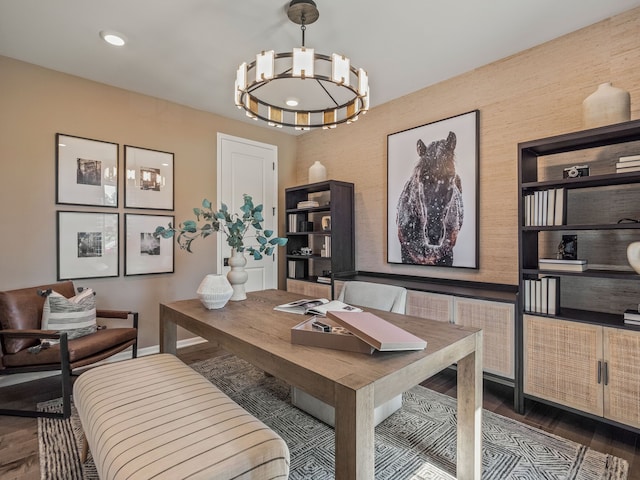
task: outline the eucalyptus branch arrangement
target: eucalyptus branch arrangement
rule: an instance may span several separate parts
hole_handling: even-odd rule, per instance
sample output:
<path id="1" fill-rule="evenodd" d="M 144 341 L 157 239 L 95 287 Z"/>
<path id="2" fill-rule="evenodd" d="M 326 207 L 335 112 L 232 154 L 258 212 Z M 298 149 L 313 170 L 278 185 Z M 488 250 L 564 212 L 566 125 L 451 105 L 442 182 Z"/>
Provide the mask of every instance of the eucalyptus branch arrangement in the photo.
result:
<path id="1" fill-rule="evenodd" d="M 246 251 L 252 255 L 255 260 L 260 260 L 264 255 L 268 256 L 272 255 L 276 247 L 286 245 L 288 238 L 272 237 L 274 231 L 263 229 L 263 204 L 254 205 L 251 195 L 243 194 L 244 203 L 240 208 L 241 214 L 230 213 L 227 205 L 223 203 L 217 211 L 213 210 L 212 203 L 204 198 L 201 207 L 192 209 L 197 220 L 188 220 L 181 223 L 176 227 L 169 223 L 168 228 L 161 226 L 157 227 L 154 235 L 163 238 L 172 238 L 177 235 L 176 239 L 180 247 L 192 253 L 192 242 L 199 237 L 205 238 L 214 233 L 221 232 L 226 236 L 227 244 L 238 252 Z M 250 236 L 256 240 L 256 245 L 245 245 L 245 241 L 251 229 L 255 230 L 255 234 Z"/>

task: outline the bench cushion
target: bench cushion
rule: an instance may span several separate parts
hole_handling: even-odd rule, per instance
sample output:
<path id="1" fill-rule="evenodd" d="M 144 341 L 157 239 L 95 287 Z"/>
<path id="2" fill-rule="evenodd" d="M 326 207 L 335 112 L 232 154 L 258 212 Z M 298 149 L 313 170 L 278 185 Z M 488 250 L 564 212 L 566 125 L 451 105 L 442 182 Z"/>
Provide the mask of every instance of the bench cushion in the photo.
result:
<path id="1" fill-rule="evenodd" d="M 287 478 L 289 470 L 289 450 L 282 438 L 238 405 L 206 379 L 172 355 L 159 354 L 97 367 L 81 374 L 74 384 L 74 401 L 101 480 L 130 478 L 147 479 L 263 479 Z"/>

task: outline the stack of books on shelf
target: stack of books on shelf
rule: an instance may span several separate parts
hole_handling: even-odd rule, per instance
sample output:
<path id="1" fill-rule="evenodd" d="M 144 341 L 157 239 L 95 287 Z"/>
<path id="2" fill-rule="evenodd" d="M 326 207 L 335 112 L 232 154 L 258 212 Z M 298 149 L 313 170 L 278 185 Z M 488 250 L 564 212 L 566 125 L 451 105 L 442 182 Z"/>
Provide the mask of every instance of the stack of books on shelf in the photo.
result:
<path id="1" fill-rule="evenodd" d="M 637 155 L 621 156 L 616 164 L 616 172 L 619 173 L 636 172 L 640 171 L 640 154 Z"/>
<path id="2" fill-rule="evenodd" d="M 331 237 L 327 235 L 324 239 L 324 243 L 321 250 L 321 257 L 331 257 Z"/>
<path id="3" fill-rule="evenodd" d="M 318 205 L 320 204 L 316 201 L 311 200 L 307 200 L 305 201 L 301 201 L 297 203 L 297 208 L 299 209 L 312 208 L 320 206 Z"/>
<path id="4" fill-rule="evenodd" d="M 524 199 L 525 203 L 524 207 L 525 211 L 525 226 L 542 226 L 563 225 L 565 222 L 566 211 L 565 200 L 566 193 L 564 188 L 557 188 L 553 189 L 543 190 L 533 192 L 525 195 Z"/>
<path id="5" fill-rule="evenodd" d="M 640 314 L 639 310 L 635 310 L 629 309 L 624 312 L 624 323 L 630 325 L 640 326 Z"/>
<path id="6" fill-rule="evenodd" d="M 539 269 L 542 270 L 565 271 L 568 272 L 581 272 L 587 270 L 587 260 L 585 259 L 567 260 L 569 259 L 550 259 L 541 258 L 539 261 Z"/>
<path id="7" fill-rule="evenodd" d="M 318 276 L 317 278 L 317 282 L 320 283 L 327 284 L 331 284 L 331 278 L 326 276 Z"/>
<path id="8" fill-rule="evenodd" d="M 298 262 L 294 260 L 288 260 L 288 277 L 294 279 L 299 279 L 304 278 L 304 268 L 305 266 L 303 262 Z"/>
<path id="9" fill-rule="evenodd" d="M 299 219 L 297 214 L 289 214 L 288 217 L 288 232 L 292 233 L 296 233 L 298 230 L 298 223 Z"/>
<path id="10" fill-rule="evenodd" d="M 524 284 L 524 308 L 525 312 L 546 314 L 551 315 L 557 315 L 560 311 L 560 278 L 555 276 L 546 276 L 538 279 L 525 279 Z"/>

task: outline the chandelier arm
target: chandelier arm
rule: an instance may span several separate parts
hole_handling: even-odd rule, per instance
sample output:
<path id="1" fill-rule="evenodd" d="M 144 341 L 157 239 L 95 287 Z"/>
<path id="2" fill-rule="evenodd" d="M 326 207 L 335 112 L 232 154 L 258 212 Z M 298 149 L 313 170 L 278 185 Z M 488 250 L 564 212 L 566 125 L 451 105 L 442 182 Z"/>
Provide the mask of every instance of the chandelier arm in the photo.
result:
<path id="1" fill-rule="evenodd" d="M 317 82 L 322 88 L 330 99 L 333 101 L 336 106 L 336 108 L 340 108 L 339 104 L 338 103 L 335 99 L 329 92 L 320 80 L 319 78 L 315 78 Z"/>

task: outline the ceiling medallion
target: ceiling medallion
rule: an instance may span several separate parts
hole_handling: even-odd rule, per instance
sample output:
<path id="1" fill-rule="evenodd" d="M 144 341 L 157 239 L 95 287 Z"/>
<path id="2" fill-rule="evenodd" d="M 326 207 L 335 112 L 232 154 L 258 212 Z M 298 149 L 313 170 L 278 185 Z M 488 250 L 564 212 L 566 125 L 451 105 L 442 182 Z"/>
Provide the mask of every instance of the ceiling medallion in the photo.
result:
<path id="1" fill-rule="evenodd" d="M 349 58 L 338 54 L 326 55 L 315 53 L 314 49 L 305 47 L 305 31 L 307 25 L 315 22 L 320 15 L 313 0 L 292 0 L 286 13 L 291 21 L 301 26 L 302 46 L 290 52 L 276 53 L 272 50 L 258 53 L 254 62 L 240 64 L 235 83 L 235 104 L 246 111 L 246 115 L 256 120 L 260 119 L 275 127 L 293 127 L 297 130 L 309 130 L 313 128 L 335 128 L 338 124 L 355 122 L 359 115 L 367 112 L 369 107 L 369 93 L 368 76 L 364 69 L 351 66 Z M 284 102 L 293 95 L 300 101 L 295 109 Z M 301 95 L 293 91 L 299 87 L 303 91 Z M 310 98 L 305 103 L 303 96 Z M 324 99 L 318 104 L 318 97 Z"/>

